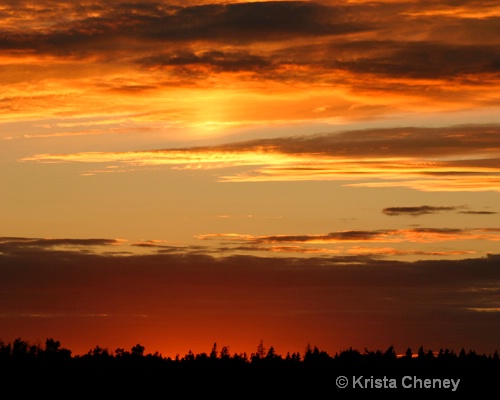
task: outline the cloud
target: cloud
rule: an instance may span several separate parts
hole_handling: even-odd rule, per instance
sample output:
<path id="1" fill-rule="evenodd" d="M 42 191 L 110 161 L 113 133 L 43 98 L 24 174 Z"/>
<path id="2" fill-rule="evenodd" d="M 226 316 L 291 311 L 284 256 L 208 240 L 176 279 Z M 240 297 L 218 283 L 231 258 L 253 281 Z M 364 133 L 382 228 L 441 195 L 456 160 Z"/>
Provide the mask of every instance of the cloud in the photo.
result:
<path id="1" fill-rule="evenodd" d="M 9 255 L 28 253 L 33 254 L 43 254 L 47 251 L 52 251 L 56 254 L 76 252 L 86 253 L 97 252 L 101 251 L 103 247 L 118 247 L 124 244 L 125 240 L 115 239 L 82 239 L 60 238 L 50 239 L 52 238 L 36 238 L 14 237 L 0 237 L 0 254 Z"/>
<path id="2" fill-rule="evenodd" d="M 36 8 L 26 6 L 6 5 L 4 11 L 10 22 L 1 34 L 3 50 L 71 57 L 108 60 L 114 56 L 128 63 L 132 60 L 147 67 L 158 66 L 190 66 L 209 65 L 220 71 L 258 70 L 267 65 L 283 68 L 283 72 L 296 67 L 307 68 L 305 76 L 313 74 L 320 81 L 329 78 L 323 75 L 344 71 L 354 74 L 389 76 L 393 78 L 416 78 L 453 79 L 458 76 L 498 74 L 498 43 L 484 44 L 484 37 L 491 31 L 494 38 L 498 16 L 487 19 L 479 17 L 455 20 L 445 17 L 418 16 L 418 8 L 415 4 L 405 3 L 380 4 L 375 8 L 367 4 L 340 2 L 336 4 L 302 1 L 272 1 L 265 2 L 189 5 L 171 5 L 154 2 L 137 3 L 89 3 L 76 6 L 67 1 L 57 7 L 40 6 Z M 453 35 L 463 30 L 469 31 L 469 39 L 464 45 L 462 40 L 453 40 Z M 478 30 L 483 35 L 471 42 L 472 33 Z M 280 74 L 276 73 L 266 77 L 280 80 Z M 424 27 L 430 37 L 421 38 Z M 158 52 L 159 45 L 171 49 Z M 445 27 L 456 28 L 460 28 L 448 33 Z M 268 42 L 281 43 L 268 48 Z M 30 23 L 18 24 L 23 18 Z M 128 53 L 136 54 L 135 60 Z M 478 12 L 485 7 L 477 7 Z"/>
<path id="3" fill-rule="evenodd" d="M 480 228 L 476 229 L 440 228 L 431 228 L 419 227 L 421 228 L 403 229 L 392 229 L 364 231 L 353 230 L 347 231 L 340 231 L 323 234 L 281 235 L 257 235 L 237 234 L 233 233 L 229 234 L 205 234 L 196 236 L 202 240 L 219 240 L 229 242 L 264 244 L 287 243 L 334 243 L 357 242 L 381 242 L 390 243 L 413 242 L 425 243 L 441 241 L 484 240 L 499 241 L 500 237 L 495 229 Z"/>
<path id="4" fill-rule="evenodd" d="M 354 257 L 366 256 L 365 260 L 370 259 L 388 258 L 393 259 L 396 257 L 401 260 L 405 257 L 410 257 L 417 256 L 443 259 L 452 256 L 460 256 L 462 257 L 477 254 L 477 252 L 472 250 L 445 250 L 439 251 L 408 249 L 399 249 L 392 247 L 358 246 L 352 246 L 348 248 L 340 248 L 314 247 L 306 245 L 252 245 L 242 245 L 231 247 L 219 247 L 218 251 L 226 253 L 241 253 L 241 252 L 258 254 L 259 252 L 278 253 L 287 253 L 294 256 L 307 255 L 313 255 L 327 257 L 332 257 L 332 255 L 337 255 L 339 260 L 342 259 L 344 263 L 351 263 L 356 264 L 360 260 Z"/>
<path id="5" fill-rule="evenodd" d="M 36 238 L 14 237 L 0 237 L 0 244 L 7 246 L 34 247 L 47 248 L 61 246 L 106 246 L 120 244 L 123 241 L 116 239 L 103 239 L 99 238 L 93 239 L 86 239 L 58 238 L 54 239 L 50 238 Z"/>
<path id="6" fill-rule="evenodd" d="M 74 331 L 86 332 L 85 337 L 79 336 L 79 346 L 70 346 L 87 349 L 95 344 L 88 341 L 113 338 L 112 346 L 121 346 L 115 340 L 137 340 L 137 331 L 143 332 L 142 339 L 149 343 L 151 331 L 160 332 L 162 342 L 178 344 L 180 336 L 191 344 L 199 342 L 199 329 L 203 326 L 203 337 L 218 338 L 223 332 L 230 333 L 231 344 L 239 345 L 245 331 L 292 341 L 294 345 L 303 346 L 304 337 L 316 342 L 343 345 L 362 346 L 389 342 L 404 350 L 410 343 L 462 348 L 464 341 L 478 351 L 494 351 L 488 347 L 498 345 L 498 319 L 483 311 L 498 309 L 499 282 L 498 255 L 460 260 L 405 262 L 387 261 L 361 255 L 299 258 L 291 257 L 261 257 L 237 255 L 219 258 L 198 254 L 151 254 L 120 256 L 103 253 L 87 254 L 72 249 L 63 257 L 54 249 L 45 246 L 36 255 L 25 249 L 24 255 L 0 253 L 0 300 L 2 304 L 2 324 L 4 335 L 30 329 L 30 335 L 41 335 L 46 331 L 67 342 L 74 341 Z M 46 316 L 34 325 L 19 316 Z M 101 321 L 97 324 L 100 334 L 95 336 L 94 318 L 102 319 L 105 314 L 109 322 Z M 338 332 L 338 343 L 326 332 Z M 65 323 L 53 323 L 63 317 Z"/>
<path id="7" fill-rule="evenodd" d="M 500 161 L 499 157 L 500 129 L 497 125 L 461 126 L 441 128 L 413 128 L 375 129 L 327 134 L 255 140 L 217 146 L 114 153 L 99 152 L 67 154 L 40 154 L 25 158 L 21 161 L 51 162 L 116 163 L 137 167 L 167 165 L 179 169 L 212 169 L 221 170 L 232 167 L 248 167 L 245 171 L 230 175 L 220 175 L 219 180 L 227 182 L 319 180 L 340 180 L 351 186 L 382 187 L 404 186 L 425 191 L 499 191 Z"/>
<path id="8" fill-rule="evenodd" d="M 475 211 L 469 210 L 471 211 L 461 211 L 460 214 L 478 215 L 493 215 L 498 214 L 497 212 L 489 211 Z"/>
<path id="9" fill-rule="evenodd" d="M 411 207 L 390 207 L 382 209 L 382 213 L 389 216 L 398 216 L 405 215 L 418 216 L 430 214 L 437 214 L 442 212 L 455 211 L 460 214 L 479 215 L 492 215 L 497 214 L 497 212 L 491 211 L 477 211 L 471 210 L 459 211 L 467 208 L 467 206 L 431 206 L 423 205 L 425 206 Z"/>
<path id="10" fill-rule="evenodd" d="M 469 110 L 480 106 L 490 110 L 498 106 L 500 80 L 499 59 L 498 9 L 490 4 L 478 3 L 450 7 L 447 3 L 379 2 L 376 7 L 368 2 L 335 2 L 283 1 L 226 3 L 219 1 L 160 2 L 114 1 L 73 2 L 44 0 L 35 4 L 27 2 L 3 2 L 0 33 L 1 67 L 0 119 L 6 122 L 103 115 L 102 119 L 136 112 L 140 115 L 155 114 L 158 118 L 146 122 L 146 127 L 158 127 L 158 121 L 168 121 L 168 127 L 173 125 L 199 129 L 204 126 L 222 128 L 252 124 L 314 121 L 343 122 L 403 113 Z M 213 90 L 207 97 L 197 91 Z M 145 126 L 128 126 L 130 132 Z M 105 129 L 94 132 L 88 134 L 105 134 Z"/>
<path id="11" fill-rule="evenodd" d="M 314 255 L 320 257 L 357 255 L 390 260 L 421 259 L 431 260 L 448 258 L 453 259 L 462 259 L 466 256 L 473 255 L 485 254 L 489 251 L 488 246 L 495 247 L 500 239 L 498 230 L 486 228 L 468 229 L 442 228 L 416 228 L 412 229 L 392 229 L 361 232 L 334 232 L 327 234 L 282 235 L 239 235 L 209 234 L 197 236 L 203 240 L 210 240 L 219 243 L 219 250 L 226 254 L 236 254 L 242 251 L 249 254 L 258 254 L 264 252 L 279 255 L 285 253 L 299 257 Z"/>
<path id="12" fill-rule="evenodd" d="M 491 74 L 498 75 L 500 71 L 500 51 L 496 45 L 466 45 L 429 42 L 402 42 L 386 41 L 388 42 L 352 43 L 353 50 L 357 48 L 360 54 L 364 48 L 366 52 L 361 57 L 347 61 L 335 60 L 334 66 L 339 69 L 344 69 L 356 74 L 369 74 L 394 78 L 429 79 L 440 79 L 451 80 L 457 77 L 467 79 L 472 75 Z M 452 64 L 448 60 L 453 60 Z"/>
<path id="13" fill-rule="evenodd" d="M 262 56 L 252 54 L 247 51 L 240 51 L 226 52 L 214 50 L 202 52 L 199 54 L 184 50 L 173 53 L 150 56 L 141 60 L 140 63 L 146 67 L 152 68 L 157 67 L 200 67 L 205 66 L 220 72 L 227 71 L 231 72 L 251 70 L 256 71 L 271 67 L 271 62 Z"/>
<path id="14" fill-rule="evenodd" d="M 356 241 L 375 241 L 380 238 L 385 236 L 389 232 L 383 231 L 340 231 L 321 235 L 279 235 L 261 236 L 253 238 L 254 241 L 258 243 L 268 243 L 291 242 L 297 243 L 304 242 L 311 242 L 315 243 L 328 242 L 335 242 L 333 243 L 348 241 L 346 242 Z"/>
<path id="15" fill-rule="evenodd" d="M 352 19 L 349 12 L 353 7 L 327 6 L 312 2 L 289 1 L 285 2 L 261 2 L 218 4 L 207 4 L 181 7 L 153 2 L 140 3 L 98 4 L 89 4 L 73 8 L 69 2 L 60 10 L 43 8 L 47 17 L 59 17 L 37 29 L 27 33 L 16 30 L 13 23 L 10 31 L 5 32 L 2 47 L 7 50 L 14 49 L 28 49 L 59 54 L 86 54 L 89 50 L 106 51 L 114 51 L 110 44 L 128 40 L 131 47 L 138 47 L 138 39 L 150 49 L 152 44 L 197 41 L 213 41 L 231 43 L 249 43 L 257 41 L 287 40 L 297 38 L 343 34 L 364 31 L 367 27 Z M 39 21 L 34 9 L 20 7 L 14 7 L 6 10 L 12 14 L 16 12 Z M 73 14 L 67 17 L 68 7 Z"/>
<path id="16" fill-rule="evenodd" d="M 471 229 L 449 228 L 419 227 L 420 228 L 402 229 L 359 230 L 338 231 L 321 234 L 291 234 L 258 235 L 231 233 L 216 233 L 204 234 L 196 236 L 199 240 L 211 242 L 202 252 L 207 254 L 207 249 L 213 249 L 213 254 L 238 254 L 242 252 L 255 255 L 265 253 L 272 254 L 279 257 L 286 255 L 298 257 L 309 257 L 315 255 L 319 257 L 331 257 L 364 256 L 374 259 L 384 258 L 392 260 L 415 259 L 441 259 L 446 258 L 461 259 L 469 255 L 487 253 L 484 247 L 488 242 L 494 248 L 500 240 L 499 229 L 495 228 L 479 228 Z"/>
<path id="17" fill-rule="evenodd" d="M 439 213 L 443 211 L 453 211 L 457 209 L 457 207 L 443 207 L 427 206 L 423 206 L 415 207 L 391 207 L 383 209 L 382 212 L 387 215 L 392 216 L 408 215 L 417 216 L 429 214 L 434 214 Z"/>

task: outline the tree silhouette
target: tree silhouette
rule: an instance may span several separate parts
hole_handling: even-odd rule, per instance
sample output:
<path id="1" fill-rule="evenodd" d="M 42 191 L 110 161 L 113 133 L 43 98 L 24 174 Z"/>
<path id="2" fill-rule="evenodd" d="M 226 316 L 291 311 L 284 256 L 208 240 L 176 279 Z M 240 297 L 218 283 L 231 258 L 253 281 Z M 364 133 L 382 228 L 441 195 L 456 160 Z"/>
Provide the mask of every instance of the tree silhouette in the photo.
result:
<path id="1" fill-rule="evenodd" d="M 218 358 L 217 345 L 218 344 L 214 343 L 212 349 L 210 353 L 210 359 L 214 360 Z"/>
<path id="2" fill-rule="evenodd" d="M 131 352 L 132 355 L 135 356 L 143 356 L 145 348 L 145 347 L 139 344 L 136 344 L 136 345 L 132 347 Z"/>
<path id="3" fill-rule="evenodd" d="M 263 339 L 261 339 L 257 347 L 257 351 L 256 355 L 257 355 L 259 359 L 263 359 L 264 358 L 266 353 L 266 349 L 264 346 Z"/>
<path id="4" fill-rule="evenodd" d="M 405 353 L 405 357 L 408 359 L 412 359 L 413 355 L 411 348 L 408 348 Z"/>
<path id="5" fill-rule="evenodd" d="M 333 391 L 337 390 L 332 382 L 338 375 L 371 377 L 386 376 L 399 379 L 405 376 L 461 379 L 460 392 L 477 394 L 479 390 L 494 386 L 500 373 L 500 358 L 497 350 L 488 355 L 462 349 L 458 355 L 451 349 L 441 349 L 436 353 L 421 346 L 415 358 L 409 347 L 402 356 L 397 355 L 393 346 L 389 346 L 385 351 L 371 351 L 367 349 L 362 353 L 351 347 L 332 356 L 315 346 L 307 345 L 303 358 L 297 353 L 287 352 L 284 358 L 271 346 L 266 350 L 262 339 L 249 359 L 245 353 L 230 354 L 230 346 L 223 346 L 219 353 L 215 342 L 210 353 L 195 353 L 190 350 L 184 357 L 164 357 L 157 352 L 145 354 L 145 346 L 137 344 L 128 351 L 118 347 L 112 355 L 106 348 L 96 346 L 83 355 L 72 356 L 70 350 L 62 348 L 60 342 L 52 338 L 46 339 L 44 347 L 17 338 L 11 343 L 0 342 L 0 374 L 6 382 L 13 382 L 19 378 L 35 387 L 42 388 L 47 386 L 47 382 L 65 382 L 79 388 L 88 385 L 107 384 L 115 388 L 124 388 L 125 394 L 129 394 L 125 389 L 131 385 L 135 387 L 179 387 L 192 389 L 194 383 L 205 388 L 223 387 L 230 381 L 242 388 L 255 386 L 256 381 L 274 389 L 282 397 L 287 389 L 291 395 L 296 395 L 301 388 L 303 394 L 310 397 L 314 388 Z"/>
<path id="6" fill-rule="evenodd" d="M 229 346 L 224 346 L 221 348 L 220 355 L 220 359 L 225 360 L 231 359 L 230 358 Z"/>

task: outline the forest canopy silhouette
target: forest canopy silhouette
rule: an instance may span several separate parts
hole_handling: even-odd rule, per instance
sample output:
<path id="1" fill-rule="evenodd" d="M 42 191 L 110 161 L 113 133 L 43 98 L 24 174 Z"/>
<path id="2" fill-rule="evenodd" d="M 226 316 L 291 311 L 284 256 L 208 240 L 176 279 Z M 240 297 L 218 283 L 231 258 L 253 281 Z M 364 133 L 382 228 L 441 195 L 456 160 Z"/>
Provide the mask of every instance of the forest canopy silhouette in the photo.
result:
<path id="1" fill-rule="evenodd" d="M 45 382 L 49 379 L 56 379 L 60 384 L 111 383 L 117 384 L 130 381 L 147 385 L 156 384 L 165 384 L 172 388 L 192 383 L 205 384 L 216 384 L 231 383 L 243 387 L 254 382 L 261 382 L 280 390 L 318 389 L 327 386 L 333 391 L 336 376 L 353 376 L 353 386 L 345 389 L 376 389 L 376 384 L 391 379 L 396 386 L 397 379 L 414 379 L 418 381 L 439 382 L 437 389 L 441 389 L 441 379 L 461 383 L 461 392 L 481 390 L 493 385 L 494 379 L 500 371 L 500 358 L 497 350 L 489 354 L 479 354 L 472 350 L 461 349 L 458 353 L 449 349 L 432 350 L 421 347 L 414 352 L 409 347 L 404 354 L 397 354 L 393 345 L 384 350 L 361 350 L 350 348 L 331 355 L 315 346 L 306 345 L 303 352 L 278 354 L 273 346 L 266 347 L 262 339 L 251 354 L 231 352 L 229 346 L 220 346 L 215 342 L 209 352 L 193 353 L 190 349 L 186 354 L 166 357 L 159 353 L 148 353 L 143 345 L 137 343 L 128 350 L 121 348 L 110 350 L 97 345 L 85 354 L 75 356 L 70 349 L 62 347 L 60 341 L 50 338 L 46 339 L 45 344 L 32 344 L 17 337 L 13 342 L 0 342 L 0 374 L 7 380 L 20 377 L 31 382 Z"/>

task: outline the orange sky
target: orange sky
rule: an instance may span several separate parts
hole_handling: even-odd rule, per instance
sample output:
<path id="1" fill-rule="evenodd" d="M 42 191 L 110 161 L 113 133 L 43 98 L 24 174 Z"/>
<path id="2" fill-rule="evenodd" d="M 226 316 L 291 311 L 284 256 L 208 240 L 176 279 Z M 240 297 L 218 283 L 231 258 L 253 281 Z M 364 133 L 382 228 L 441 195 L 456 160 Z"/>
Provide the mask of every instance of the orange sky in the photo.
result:
<path id="1" fill-rule="evenodd" d="M 95 346 L 130 347 L 140 341 L 152 352 L 209 351 L 214 340 L 237 351 L 253 352 L 260 339 L 282 352 L 302 350 L 308 342 L 335 353 L 343 347 L 377 347 L 400 346 L 466 347 L 491 352 L 499 347 L 498 259 L 500 235 L 500 8 L 496 1 L 260 1 L 43 1 L 7 0 L 0 5 L 0 281 L 0 340 L 41 340 L 51 336 L 78 353 Z"/>

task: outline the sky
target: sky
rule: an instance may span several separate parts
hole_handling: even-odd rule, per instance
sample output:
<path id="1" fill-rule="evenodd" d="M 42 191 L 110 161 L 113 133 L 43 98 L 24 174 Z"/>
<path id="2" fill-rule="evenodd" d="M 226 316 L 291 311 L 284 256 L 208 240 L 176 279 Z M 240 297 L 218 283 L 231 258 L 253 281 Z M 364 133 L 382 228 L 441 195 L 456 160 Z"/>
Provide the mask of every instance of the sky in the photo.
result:
<path id="1" fill-rule="evenodd" d="M 0 341 L 23 339 L 39 343 L 52 336 L 78 355 L 98 345 L 110 349 L 131 347 L 140 341 L 147 351 L 169 355 L 209 351 L 215 342 L 233 352 L 254 352 L 260 340 L 284 354 L 304 350 L 308 343 L 332 354 L 349 347 L 383 350 L 392 345 L 403 354 L 408 347 L 470 349 L 488 354 L 500 349 L 500 7 L 497 1 L 438 0 L 324 1 L 237 1 L 5 0 L 0 7 Z"/>

